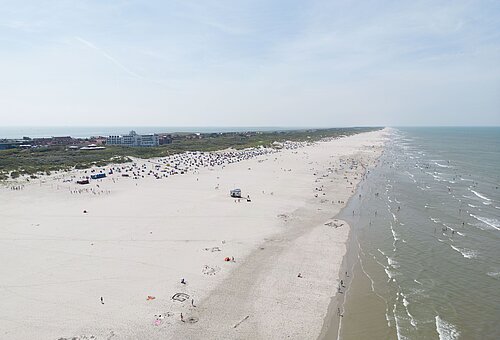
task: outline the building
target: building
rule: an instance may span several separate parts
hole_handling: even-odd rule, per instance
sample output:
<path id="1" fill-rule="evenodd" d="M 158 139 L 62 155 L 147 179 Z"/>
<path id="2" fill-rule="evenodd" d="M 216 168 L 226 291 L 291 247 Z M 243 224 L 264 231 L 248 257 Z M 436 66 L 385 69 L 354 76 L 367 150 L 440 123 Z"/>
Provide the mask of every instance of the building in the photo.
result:
<path id="1" fill-rule="evenodd" d="M 0 150 L 5 150 L 12 149 L 16 148 L 20 146 L 20 143 L 16 142 L 0 142 Z"/>
<path id="2" fill-rule="evenodd" d="M 63 136 L 61 137 L 37 138 L 34 138 L 30 140 L 30 144 L 38 146 L 66 146 L 74 144 L 74 143 L 78 141 L 69 136 Z"/>
<path id="3" fill-rule="evenodd" d="M 138 147 L 147 146 L 159 146 L 159 137 L 153 134 L 143 135 L 139 135 L 134 131 L 130 131 L 129 135 L 123 135 L 121 136 L 117 135 L 113 136 L 109 136 L 106 141 L 107 146 L 108 145 L 134 146 L 140 146 Z"/>
<path id="4" fill-rule="evenodd" d="M 169 134 L 167 135 L 159 135 L 159 144 L 162 145 L 171 144 L 173 139 L 172 137 L 173 136 Z"/>

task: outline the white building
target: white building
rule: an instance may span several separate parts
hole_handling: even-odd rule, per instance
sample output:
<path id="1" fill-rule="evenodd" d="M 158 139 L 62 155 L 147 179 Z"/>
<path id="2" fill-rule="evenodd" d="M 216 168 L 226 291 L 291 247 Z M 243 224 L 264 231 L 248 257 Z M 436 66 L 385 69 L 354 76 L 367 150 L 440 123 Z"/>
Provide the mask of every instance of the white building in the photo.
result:
<path id="1" fill-rule="evenodd" d="M 128 135 L 119 136 L 117 135 L 113 136 L 109 136 L 106 141 L 107 146 L 108 145 L 134 146 L 159 146 L 159 137 L 153 134 L 145 135 L 138 135 L 135 131 L 131 131 Z"/>

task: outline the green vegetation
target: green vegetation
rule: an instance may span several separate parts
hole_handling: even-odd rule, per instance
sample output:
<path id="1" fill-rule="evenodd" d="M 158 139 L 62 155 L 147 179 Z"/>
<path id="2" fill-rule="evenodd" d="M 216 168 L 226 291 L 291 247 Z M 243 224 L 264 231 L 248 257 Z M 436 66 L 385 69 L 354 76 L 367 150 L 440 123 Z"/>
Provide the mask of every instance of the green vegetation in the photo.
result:
<path id="1" fill-rule="evenodd" d="M 162 157 L 187 151 L 213 151 L 229 148 L 242 149 L 251 147 L 268 146 L 277 141 L 315 141 L 327 137 L 336 137 L 344 135 L 351 135 L 363 132 L 376 130 L 380 128 L 338 128 L 334 129 L 317 129 L 268 132 L 233 133 L 190 135 L 185 134 L 176 136 L 171 144 L 155 147 L 130 147 L 108 146 L 103 150 L 72 150 L 62 146 L 44 147 L 29 149 L 13 149 L 0 151 L 0 179 L 15 178 L 25 174 L 31 175 L 48 173 L 58 170 L 83 169 L 93 166 L 104 166 L 111 163 L 122 163 L 129 162 L 131 157 L 143 158 Z"/>

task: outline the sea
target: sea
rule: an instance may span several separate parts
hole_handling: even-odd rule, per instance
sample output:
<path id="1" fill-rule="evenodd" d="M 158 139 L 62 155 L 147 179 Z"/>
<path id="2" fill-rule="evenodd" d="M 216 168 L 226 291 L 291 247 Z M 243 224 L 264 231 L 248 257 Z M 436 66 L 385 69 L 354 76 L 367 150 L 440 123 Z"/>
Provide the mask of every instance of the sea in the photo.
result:
<path id="1" fill-rule="evenodd" d="M 211 127 L 192 127 L 184 126 L 180 127 L 166 126 L 105 126 L 101 127 L 97 126 L 80 126 L 76 127 L 68 126 L 0 126 L 0 139 L 20 139 L 24 137 L 37 138 L 43 138 L 61 136 L 70 136 L 76 138 L 87 138 L 95 136 L 123 135 L 128 133 L 132 130 L 139 134 L 168 133 L 181 132 L 204 133 L 235 132 L 258 131 L 270 131 L 293 130 L 299 128 L 289 127 L 219 127 L 215 126 Z"/>
<path id="2" fill-rule="evenodd" d="M 392 129 L 386 148 L 376 167 L 371 169 L 340 216 L 351 224 L 351 231 L 348 248 L 341 277 L 343 281 L 335 310 L 331 316 L 335 331 L 328 334 L 327 339 L 500 339 L 500 128 L 402 128 Z"/>

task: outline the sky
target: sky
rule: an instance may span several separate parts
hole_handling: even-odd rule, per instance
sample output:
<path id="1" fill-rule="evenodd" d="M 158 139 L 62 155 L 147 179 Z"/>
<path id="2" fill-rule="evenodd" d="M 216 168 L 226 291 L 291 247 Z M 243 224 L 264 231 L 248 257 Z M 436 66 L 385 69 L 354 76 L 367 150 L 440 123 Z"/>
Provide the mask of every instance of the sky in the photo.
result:
<path id="1" fill-rule="evenodd" d="M 0 125 L 7 126 L 294 126 L 300 127 L 450 125 L 500 125 L 500 0 L 413 1 L 259 0 L 142 1 L 130 0 L 0 0 Z"/>

